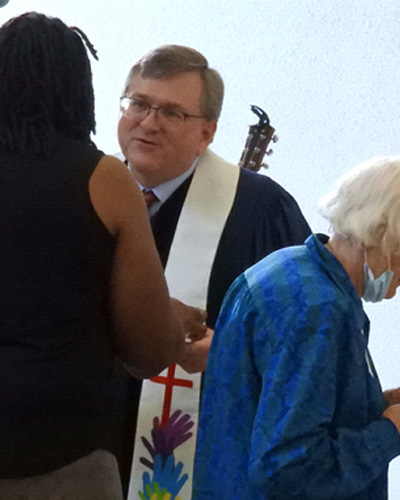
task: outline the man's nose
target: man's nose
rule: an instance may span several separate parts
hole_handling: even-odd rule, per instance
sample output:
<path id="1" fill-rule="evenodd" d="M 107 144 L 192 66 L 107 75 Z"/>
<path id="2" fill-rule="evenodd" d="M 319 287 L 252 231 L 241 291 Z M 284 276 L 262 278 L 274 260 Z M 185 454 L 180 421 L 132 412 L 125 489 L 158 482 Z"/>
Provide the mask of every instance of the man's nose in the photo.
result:
<path id="1" fill-rule="evenodd" d="M 141 120 L 140 125 L 146 128 L 153 129 L 157 129 L 161 128 L 159 126 L 157 114 L 158 110 L 154 108 L 150 108 L 149 111 L 145 117 Z"/>

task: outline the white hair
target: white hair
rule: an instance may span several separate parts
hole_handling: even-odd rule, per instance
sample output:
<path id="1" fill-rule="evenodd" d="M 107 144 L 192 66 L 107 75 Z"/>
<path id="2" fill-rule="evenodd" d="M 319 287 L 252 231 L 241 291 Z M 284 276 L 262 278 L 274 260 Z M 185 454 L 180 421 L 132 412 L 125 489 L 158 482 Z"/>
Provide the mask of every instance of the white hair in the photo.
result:
<path id="1" fill-rule="evenodd" d="M 335 190 L 319 200 L 319 210 L 321 215 L 329 221 L 333 232 L 362 246 L 368 247 L 377 246 L 385 253 L 400 253 L 400 156 L 390 156 L 373 158 L 360 164 L 341 177 L 337 182 Z"/>

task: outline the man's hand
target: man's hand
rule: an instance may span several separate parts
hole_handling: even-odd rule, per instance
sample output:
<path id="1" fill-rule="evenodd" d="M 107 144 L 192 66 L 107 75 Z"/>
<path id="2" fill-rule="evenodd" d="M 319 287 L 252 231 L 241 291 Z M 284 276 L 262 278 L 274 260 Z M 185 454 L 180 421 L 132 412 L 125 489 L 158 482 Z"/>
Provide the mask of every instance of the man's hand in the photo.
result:
<path id="1" fill-rule="evenodd" d="M 187 342 L 181 358 L 178 360 L 178 364 L 188 373 L 195 373 L 204 372 L 206 368 L 208 355 L 212 340 L 214 331 L 211 329 L 207 329 L 206 335 L 202 339 L 197 341 Z"/>
<path id="2" fill-rule="evenodd" d="M 172 297 L 171 301 L 175 311 L 181 322 L 186 338 L 193 341 L 202 339 L 207 334 L 207 328 L 205 324 L 207 317 L 207 312 L 199 308 L 189 306 Z"/>
<path id="3" fill-rule="evenodd" d="M 396 427 L 398 432 L 400 433 L 400 404 L 395 404 L 390 406 L 383 412 L 382 416 L 391 420 Z"/>

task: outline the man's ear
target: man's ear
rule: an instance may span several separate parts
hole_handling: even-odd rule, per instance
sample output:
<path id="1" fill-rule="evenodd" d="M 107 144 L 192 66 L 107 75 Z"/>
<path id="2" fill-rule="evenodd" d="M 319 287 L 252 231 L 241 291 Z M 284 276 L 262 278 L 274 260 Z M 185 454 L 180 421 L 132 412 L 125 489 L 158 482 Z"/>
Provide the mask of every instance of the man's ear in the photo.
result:
<path id="1" fill-rule="evenodd" d="M 206 120 L 203 127 L 201 131 L 201 139 L 200 141 L 198 155 L 202 154 L 207 148 L 209 144 L 213 141 L 214 136 L 217 129 L 217 121 L 207 120 Z"/>

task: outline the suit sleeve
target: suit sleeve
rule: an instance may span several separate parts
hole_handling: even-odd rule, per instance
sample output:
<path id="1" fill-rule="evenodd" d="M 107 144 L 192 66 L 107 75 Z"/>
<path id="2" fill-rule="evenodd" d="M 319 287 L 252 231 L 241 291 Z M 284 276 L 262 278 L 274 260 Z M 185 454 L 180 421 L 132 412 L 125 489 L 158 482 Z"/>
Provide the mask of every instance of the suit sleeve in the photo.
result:
<path id="1" fill-rule="evenodd" d="M 311 229 L 302 212 L 297 202 L 289 192 L 270 178 L 265 178 L 262 183 L 260 182 L 260 189 L 262 184 L 263 188 L 263 192 L 259 194 L 259 199 L 258 203 L 264 208 L 258 210 L 262 216 L 260 224 L 260 239 L 262 237 L 264 242 L 268 241 L 272 251 L 288 246 L 298 245 L 304 243 L 305 239 L 311 234 Z"/>
<path id="2" fill-rule="evenodd" d="M 266 176 L 242 169 L 239 180 L 237 192 L 232 210 L 229 216 L 220 241 L 211 274 L 210 281 L 208 299 L 209 326 L 214 326 L 223 298 L 229 287 L 238 276 L 248 268 L 272 252 L 286 246 L 302 244 L 312 232 L 298 205 L 294 198 L 278 184 Z"/>
<path id="3" fill-rule="evenodd" d="M 277 215 L 275 221 L 275 225 L 276 229 L 274 245 L 280 248 L 304 243 L 305 239 L 312 233 L 309 225 L 301 211 L 299 206 L 295 199 L 287 192 L 283 191 L 280 197 L 275 201 L 278 207 L 275 211 Z M 270 238 L 274 240 L 273 234 Z"/>
<path id="4" fill-rule="evenodd" d="M 245 242 L 248 252 L 243 247 L 243 254 L 247 260 L 245 269 L 270 253 L 283 247 L 302 244 L 311 233 L 311 229 L 295 199 L 281 186 L 270 178 L 247 170 L 242 170 L 234 206 L 227 224 L 227 230 L 230 224 L 237 230 L 239 228 Z"/>

